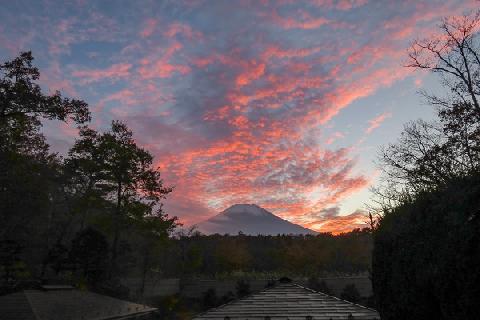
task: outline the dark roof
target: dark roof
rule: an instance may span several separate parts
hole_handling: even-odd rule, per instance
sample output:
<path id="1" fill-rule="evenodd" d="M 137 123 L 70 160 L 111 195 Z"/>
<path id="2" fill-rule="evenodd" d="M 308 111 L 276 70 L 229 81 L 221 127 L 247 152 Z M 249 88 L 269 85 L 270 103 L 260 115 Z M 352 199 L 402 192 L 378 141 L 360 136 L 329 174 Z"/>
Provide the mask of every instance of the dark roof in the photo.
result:
<path id="1" fill-rule="evenodd" d="M 60 287 L 55 290 L 27 290 L 3 296 L 0 296 L 0 319 L 5 320 L 90 320 L 122 319 L 149 314 L 157 310 L 147 306 L 126 301 L 94 293 L 88 291 L 74 290 L 60 290 Z"/>
<path id="2" fill-rule="evenodd" d="M 207 319 L 224 319 L 227 317 L 232 320 L 246 319 L 251 320 L 263 320 L 268 316 L 272 320 L 280 319 L 299 320 L 305 320 L 307 316 L 311 316 L 313 320 L 327 319 L 351 319 L 350 315 L 355 319 L 367 320 L 380 319 L 379 315 L 375 310 L 358 305 L 338 298 L 314 291 L 296 284 L 290 283 L 281 283 L 274 287 L 218 307 L 196 316 L 194 320 Z"/>

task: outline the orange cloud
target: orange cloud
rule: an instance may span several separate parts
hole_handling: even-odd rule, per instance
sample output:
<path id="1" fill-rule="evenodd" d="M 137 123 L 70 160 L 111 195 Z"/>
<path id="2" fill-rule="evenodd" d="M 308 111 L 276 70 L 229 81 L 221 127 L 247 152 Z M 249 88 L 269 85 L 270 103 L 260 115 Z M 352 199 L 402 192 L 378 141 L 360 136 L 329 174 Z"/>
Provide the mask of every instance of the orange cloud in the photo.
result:
<path id="1" fill-rule="evenodd" d="M 306 225 L 310 228 L 319 232 L 329 232 L 334 234 L 338 234 L 348 232 L 356 228 L 361 229 L 368 227 L 367 222 L 367 217 L 365 212 L 360 211 L 356 211 L 348 215 L 341 215 L 325 217 L 324 219 L 308 224 Z"/>

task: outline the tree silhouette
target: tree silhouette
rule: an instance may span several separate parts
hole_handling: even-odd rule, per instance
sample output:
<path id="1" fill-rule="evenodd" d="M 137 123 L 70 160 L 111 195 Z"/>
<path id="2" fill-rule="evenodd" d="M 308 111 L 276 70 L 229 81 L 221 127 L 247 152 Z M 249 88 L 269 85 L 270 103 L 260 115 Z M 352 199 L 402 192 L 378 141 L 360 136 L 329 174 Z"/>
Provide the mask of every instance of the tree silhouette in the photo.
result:
<path id="1" fill-rule="evenodd" d="M 32 65 L 33 57 L 31 52 L 22 52 L 20 56 L 11 61 L 6 62 L 0 66 L 2 76 L 0 80 L 0 97 L 1 101 L 0 114 L 0 119 L 17 119 L 21 117 L 29 117 L 33 120 L 37 120 L 39 117 L 64 121 L 70 119 L 78 123 L 84 123 L 90 121 L 90 114 L 87 104 L 81 100 L 65 98 L 58 91 L 51 95 L 46 95 L 42 93 L 39 85 L 34 82 L 39 79 L 40 74 L 37 68 Z"/>
<path id="2" fill-rule="evenodd" d="M 464 104 L 472 106 L 478 119 L 480 119 L 480 107 L 477 96 L 480 92 L 480 61 L 478 32 L 480 25 L 480 10 L 475 13 L 459 17 L 451 17 L 443 19 L 440 28 L 441 34 L 435 37 L 414 41 L 409 51 L 409 62 L 407 66 L 412 68 L 429 70 L 440 75 L 442 83 L 451 94 L 445 97 L 440 97 L 435 95 L 425 94 L 431 104 L 444 108 L 449 108 L 453 105 L 458 104 Z"/>
<path id="3" fill-rule="evenodd" d="M 445 92 L 444 97 L 422 93 L 436 109 L 438 117 L 437 121 L 427 122 L 421 120 L 407 124 L 398 142 L 383 149 L 380 155 L 384 184 L 377 193 L 383 215 L 376 226 L 374 233 L 374 249 L 372 261 L 372 280 L 376 304 L 382 319 L 467 319 L 478 317 L 478 304 L 473 297 L 479 294 L 480 278 L 477 266 L 480 256 L 479 243 L 479 218 L 480 126 L 480 111 L 478 97 L 480 90 L 480 51 L 479 42 L 480 13 L 469 15 L 444 19 L 440 27 L 441 35 L 427 39 L 414 41 L 409 53 L 410 62 L 407 66 L 432 71 L 439 75 Z"/>
<path id="4" fill-rule="evenodd" d="M 23 244 L 25 250 L 24 254 L 44 268 L 49 254 L 52 255 L 55 246 L 61 242 L 58 238 L 62 238 L 71 216 L 65 214 L 67 210 L 67 200 L 70 195 L 63 172 L 61 162 L 58 156 L 49 152 L 49 147 L 41 130 L 42 120 L 74 121 L 78 124 L 90 121 L 90 114 L 87 104 L 81 100 L 65 98 L 58 92 L 51 94 L 44 93 L 37 82 L 40 76 L 38 69 L 34 66 L 32 52 L 23 52 L 17 57 L 0 65 L 0 219 L 2 223 L 0 230 L 0 240 L 13 240 Z"/>
<path id="5" fill-rule="evenodd" d="M 75 271 L 75 275 L 81 275 L 92 287 L 122 297 L 127 291 L 119 284 L 118 277 L 124 276 L 134 268 L 145 276 L 150 269 L 158 265 L 169 234 L 176 223 L 176 218 L 170 218 L 163 212 L 161 201 L 173 188 L 164 187 L 159 172 L 153 165 L 153 157 L 149 152 L 136 144 L 131 131 L 124 122 L 113 121 L 109 132 L 100 133 L 84 125 L 91 119 L 88 105 L 81 100 L 66 98 L 58 92 L 47 94 L 42 91 L 38 83 L 40 71 L 34 66 L 32 52 L 23 52 L 16 59 L 0 64 L 0 243 L 2 247 L 0 261 L 1 289 L 9 290 L 15 286 L 18 279 L 27 275 L 39 279 L 65 276 L 64 271 Z M 44 120 L 55 120 L 73 122 L 80 126 L 80 135 L 65 159 L 51 152 L 41 129 Z M 117 268 L 117 256 L 129 262 L 129 268 Z M 120 237 L 123 230 L 129 231 Z"/>
<path id="6" fill-rule="evenodd" d="M 113 223 L 113 237 L 111 249 L 110 276 L 114 273 L 116 269 L 120 231 L 127 221 L 141 220 L 153 214 L 155 209 L 160 209 L 160 201 L 174 189 L 164 186 L 159 171 L 153 167 L 153 158 L 151 154 L 137 145 L 133 138 L 133 133 L 124 123 L 113 120 L 110 131 L 100 134 L 89 128 L 82 128 L 80 135 L 70 153 L 70 162 L 75 163 L 75 170 L 80 172 L 84 176 L 88 177 L 87 184 L 89 189 L 96 189 L 108 201 L 112 203 Z M 161 219 L 161 215 L 156 216 Z"/>
<path id="7" fill-rule="evenodd" d="M 441 34 L 428 39 L 415 40 L 409 51 L 409 62 L 406 66 L 422 70 L 427 70 L 439 75 L 446 93 L 443 97 L 423 92 L 427 102 L 436 108 L 438 120 L 430 122 L 419 120 L 407 124 L 398 142 L 381 149 L 379 166 L 383 172 L 383 187 L 376 190 L 382 206 L 396 205 L 399 197 L 406 192 L 413 193 L 445 184 L 455 178 L 469 175 L 480 170 L 480 109 L 478 99 L 480 91 L 480 46 L 479 39 L 480 16 L 479 12 L 461 17 L 445 18 L 440 26 Z"/>

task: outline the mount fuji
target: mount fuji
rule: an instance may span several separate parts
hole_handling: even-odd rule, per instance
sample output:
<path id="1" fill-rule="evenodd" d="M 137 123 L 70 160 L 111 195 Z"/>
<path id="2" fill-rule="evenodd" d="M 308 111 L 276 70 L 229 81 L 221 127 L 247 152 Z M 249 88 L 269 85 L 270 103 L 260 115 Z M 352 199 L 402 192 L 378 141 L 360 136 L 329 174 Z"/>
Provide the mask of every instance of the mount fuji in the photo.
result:
<path id="1" fill-rule="evenodd" d="M 206 234 L 227 234 L 236 235 L 240 232 L 249 235 L 266 235 L 289 234 L 309 234 L 314 235 L 318 233 L 316 232 L 285 220 L 254 204 L 235 204 L 219 214 L 195 225 L 199 232 Z"/>

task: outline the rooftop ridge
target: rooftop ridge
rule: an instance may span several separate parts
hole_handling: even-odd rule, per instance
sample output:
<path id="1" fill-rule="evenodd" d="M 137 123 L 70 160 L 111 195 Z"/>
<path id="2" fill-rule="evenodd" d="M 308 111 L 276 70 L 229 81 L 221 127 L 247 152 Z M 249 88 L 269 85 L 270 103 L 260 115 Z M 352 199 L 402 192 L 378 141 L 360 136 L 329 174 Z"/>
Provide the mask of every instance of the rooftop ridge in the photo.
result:
<path id="1" fill-rule="evenodd" d="M 138 316 L 155 312 L 157 309 L 144 304 L 124 300 L 88 291 L 76 290 L 67 290 L 64 292 L 56 290 L 28 289 L 23 290 L 0 297 L 0 319 L 4 315 L 3 312 L 7 312 L 7 318 L 10 319 L 9 314 L 21 314 L 12 318 L 13 319 L 24 319 L 23 314 L 28 314 L 28 319 L 38 320 L 57 319 L 69 319 L 73 320 L 90 319 L 103 320 L 124 319 L 127 317 Z M 57 314 L 59 305 L 62 305 L 61 312 Z M 15 302 L 13 310 L 11 301 Z M 15 306 L 20 306 L 16 311 Z"/>
<path id="2" fill-rule="evenodd" d="M 228 302 L 213 308 L 211 308 L 203 312 L 196 315 L 195 317 L 198 317 L 203 315 L 213 310 L 216 310 L 221 309 L 225 307 L 241 300 L 243 300 L 266 291 L 270 290 L 274 288 L 280 284 L 275 284 L 275 285 L 268 287 L 267 287 L 262 290 L 258 292 L 251 293 L 241 298 L 234 299 Z"/>
<path id="3" fill-rule="evenodd" d="M 306 287 L 293 282 L 288 283 L 277 283 L 271 287 L 267 287 L 262 290 L 248 295 L 244 297 L 235 299 L 231 301 L 205 311 L 195 315 L 193 319 L 201 318 L 209 313 L 216 311 L 219 311 L 236 303 L 238 303 L 250 298 L 266 293 L 271 290 L 277 289 L 280 287 L 295 287 L 306 291 L 310 293 L 316 294 L 327 297 L 331 299 L 357 307 L 363 309 L 373 312 L 377 313 L 377 310 L 361 305 L 352 302 L 318 291 Z"/>
<path id="4" fill-rule="evenodd" d="M 332 295 L 328 295 L 328 294 L 305 287 L 300 285 L 296 283 L 292 283 L 292 285 L 296 286 L 303 289 L 314 293 L 321 294 L 334 299 L 348 303 L 362 308 L 367 309 L 371 311 L 377 312 L 377 310 L 358 304 L 352 302 L 347 300 L 342 299 Z"/>

